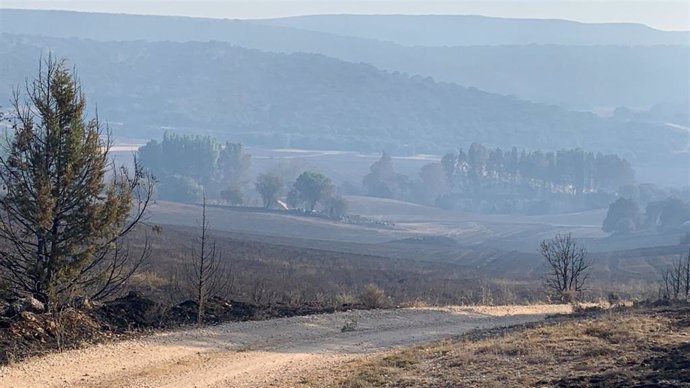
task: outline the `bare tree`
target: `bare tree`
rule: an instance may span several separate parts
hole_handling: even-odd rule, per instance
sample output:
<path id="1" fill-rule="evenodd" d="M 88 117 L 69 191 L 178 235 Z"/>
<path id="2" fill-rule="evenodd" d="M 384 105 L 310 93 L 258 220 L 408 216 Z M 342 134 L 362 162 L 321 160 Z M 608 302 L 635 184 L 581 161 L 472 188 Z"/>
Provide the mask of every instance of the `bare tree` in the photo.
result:
<path id="1" fill-rule="evenodd" d="M 203 322 L 206 303 L 209 298 L 222 292 L 227 288 L 229 278 L 226 271 L 221 262 L 221 257 L 216 248 L 216 242 L 210 240 L 209 229 L 209 224 L 206 214 L 206 199 L 204 195 L 202 206 L 202 216 L 199 235 L 195 238 L 191 264 L 191 283 L 197 304 L 197 325 L 201 325 Z"/>
<path id="2" fill-rule="evenodd" d="M 670 266 L 662 271 L 662 276 L 660 294 L 660 299 L 670 299 L 674 300 L 677 299 L 680 292 L 680 283 L 677 278 L 671 266 Z"/>
<path id="3" fill-rule="evenodd" d="M 0 162 L 0 179 L 3 191 L 0 202 L 0 274 L 16 295 L 33 295 L 49 308 L 75 294 L 85 295 L 95 299 L 103 299 L 120 290 L 150 253 L 149 244 L 137 255 L 131 255 L 124 242 L 126 236 L 143 221 L 153 192 L 153 179 L 140 168 L 135 159 L 133 172 L 124 167 L 116 168 L 110 160 L 111 141 L 109 132 L 103 128 L 98 118 L 86 119 L 85 111 L 86 102 L 79 82 L 64 62 L 49 58 L 40 61 L 38 76 L 25 84 L 26 99 L 17 88 L 13 96 L 11 121 L 13 130 L 6 138 Z"/>
<path id="4" fill-rule="evenodd" d="M 665 269 L 663 270 L 662 275 L 660 295 L 663 299 L 674 299 L 672 300 L 687 299 L 690 297 L 690 250 L 687 256 L 682 256 Z"/>
<path id="5" fill-rule="evenodd" d="M 592 263 L 587 257 L 587 253 L 585 249 L 577 244 L 572 238 L 570 234 L 564 235 L 558 234 L 552 239 L 540 242 L 540 253 L 546 260 L 548 268 L 545 278 L 545 283 L 546 287 L 558 296 L 562 302 L 567 302 L 574 300 L 581 291 L 589 275 Z"/>
<path id="6" fill-rule="evenodd" d="M 690 251 L 686 257 L 681 256 L 672 266 L 673 277 L 676 283 L 678 289 L 676 299 L 687 299 L 690 295 Z"/>

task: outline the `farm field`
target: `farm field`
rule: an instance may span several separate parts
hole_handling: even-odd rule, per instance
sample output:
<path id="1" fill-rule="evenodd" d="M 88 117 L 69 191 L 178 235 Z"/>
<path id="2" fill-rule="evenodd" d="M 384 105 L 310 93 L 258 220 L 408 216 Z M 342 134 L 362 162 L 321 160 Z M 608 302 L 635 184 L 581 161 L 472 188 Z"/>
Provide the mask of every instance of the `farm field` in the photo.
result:
<path id="1" fill-rule="evenodd" d="M 346 196 L 351 213 L 374 220 L 394 223 L 391 227 L 364 226 L 337 222 L 315 217 L 309 217 L 276 211 L 264 211 L 260 209 L 240 207 L 214 207 L 209 213 L 214 230 L 253 233 L 271 236 L 305 238 L 317 240 L 375 243 L 420 236 L 443 236 L 452 238 L 462 245 L 478 244 L 487 241 L 509 239 L 514 236 L 524 242 L 524 234 L 535 235 L 524 251 L 532 251 L 543 236 L 538 234 L 570 233 L 581 238 L 603 238 L 600 225 L 604 215 L 602 211 L 546 217 L 532 217 L 522 216 L 510 217 L 452 212 L 416 204 L 388 199 L 354 196 Z M 194 226 L 200 206 L 161 201 L 152 207 L 151 222 L 167 224 Z"/>
<path id="2" fill-rule="evenodd" d="M 499 289 L 504 288 L 520 300 L 530 294 L 536 299 L 543 297 L 540 292 L 543 260 L 536 250 L 540 239 L 550 238 L 556 233 L 574 233 L 588 246 L 599 247 L 590 253 L 593 263 L 591 296 L 605 296 L 606 292 L 617 289 L 627 294 L 637 293 L 649 296 L 656 293 L 660 270 L 688 249 L 669 240 L 667 245 L 654 245 L 638 248 L 628 243 L 609 244 L 598 228 L 589 224 L 601 216 L 601 212 L 542 217 L 507 217 L 444 213 L 437 209 L 396 201 L 349 196 L 353 210 L 368 217 L 394 221 L 392 226 L 361 226 L 320 218 L 252 208 L 209 207 L 209 218 L 214 237 L 225 259 L 235 267 L 241 289 L 252 289 L 252 278 L 259 278 L 262 283 L 276 285 L 280 290 L 309 288 L 311 293 L 355 290 L 369 283 L 378 284 L 400 300 L 440 294 L 450 295 L 446 302 L 470 301 L 479 297 L 463 293 L 486 282 Z M 154 244 L 153 268 L 167 268 L 169 263 L 183 263 L 191 248 L 201 210 L 199 206 L 166 202 L 153 205 L 150 222 L 162 225 L 161 235 L 151 237 Z"/>

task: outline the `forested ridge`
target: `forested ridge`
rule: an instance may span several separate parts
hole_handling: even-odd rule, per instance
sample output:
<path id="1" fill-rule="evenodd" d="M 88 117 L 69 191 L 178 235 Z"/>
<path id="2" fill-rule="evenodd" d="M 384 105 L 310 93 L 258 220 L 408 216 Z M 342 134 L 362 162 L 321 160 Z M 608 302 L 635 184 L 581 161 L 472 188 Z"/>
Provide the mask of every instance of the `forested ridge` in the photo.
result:
<path id="1" fill-rule="evenodd" d="M 467 146 L 474 141 L 491 146 L 554 149 L 577 146 L 587 150 L 617 153 L 631 160 L 666 158 L 670 151 L 686 149 L 689 132 L 661 125 L 613 119 L 604 119 L 589 113 L 567 111 L 559 107 L 536 104 L 422 77 L 382 71 L 365 64 L 353 64 L 314 54 L 278 54 L 246 49 L 219 42 L 199 43 L 100 42 L 72 39 L 53 39 L 3 34 L 0 44 L 3 71 L 0 76 L 2 85 L 21 85 L 25 69 L 35 67 L 35 58 L 49 50 L 79 65 L 79 75 L 89 87 L 88 91 L 99 104 L 101 116 L 108 120 L 116 134 L 153 138 L 161 135 L 165 128 L 212 135 L 222 140 L 240 141 L 246 144 L 284 147 L 346 149 L 362 151 L 421 152 L 447 153 L 450 144 Z"/>
<path id="2" fill-rule="evenodd" d="M 658 31 L 642 25 L 612 24 L 585 24 L 554 20 L 518 20 L 474 17 L 333 15 L 267 20 L 237 20 L 51 11 L 3 10 L 6 16 L 0 25 L 0 32 L 107 41 L 217 41 L 248 48 L 281 53 L 317 53 L 353 63 L 368 63 L 381 69 L 430 76 L 439 81 L 451 82 L 501 94 L 514 95 L 521 99 L 579 109 L 652 106 L 658 104 L 688 104 L 690 79 L 690 47 L 686 33 Z"/>

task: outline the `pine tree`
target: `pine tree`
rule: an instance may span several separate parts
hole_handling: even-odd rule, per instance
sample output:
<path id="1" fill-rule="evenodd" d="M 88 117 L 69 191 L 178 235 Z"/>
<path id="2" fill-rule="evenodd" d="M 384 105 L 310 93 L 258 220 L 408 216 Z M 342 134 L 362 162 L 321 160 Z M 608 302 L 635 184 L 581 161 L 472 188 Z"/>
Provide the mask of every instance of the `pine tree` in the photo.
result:
<path id="1" fill-rule="evenodd" d="M 152 193 L 152 182 L 136 165 L 131 175 L 125 167 L 117 169 L 109 162 L 110 138 L 97 119 L 87 119 L 85 115 L 86 101 L 78 81 L 63 61 L 56 61 L 50 57 L 41 63 L 37 78 L 25 84 L 27 99 L 22 99 L 19 89 L 13 94 L 13 133 L 7 138 L 3 155 L 0 159 L 0 178 L 4 192 L 0 200 L 0 275 L 11 284 L 15 293 L 34 296 L 49 307 L 76 293 L 98 299 L 106 297 L 120 288 L 148 255 L 148 246 L 134 259 L 121 241 L 141 221 Z"/>

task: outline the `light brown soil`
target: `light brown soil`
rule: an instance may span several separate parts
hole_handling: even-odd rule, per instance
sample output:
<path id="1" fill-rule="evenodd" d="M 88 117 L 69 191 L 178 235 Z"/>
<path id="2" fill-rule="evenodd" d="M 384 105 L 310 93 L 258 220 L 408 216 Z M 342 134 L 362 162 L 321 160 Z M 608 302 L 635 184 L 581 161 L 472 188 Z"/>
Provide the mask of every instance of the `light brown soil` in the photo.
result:
<path id="1" fill-rule="evenodd" d="M 0 387 L 178 387 L 297 386 L 307 383 L 310 375 L 323 375 L 349 361 L 366 358 L 372 355 L 401 346 L 418 344 L 464 333 L 473 329 L 490 328 L 540 320 L 547 314 L 570 312 L 570 306 L 556 305 L 466 308 L 461 307 L 358 311 L 253 322 L 240 322 L 199 329 L 191 329 L 162 333 L 138 339 L 89 347 L 35 358 L 19 363 L 0 368 Z M 340 332 L 347 321 L 356 321 L 356 331 Z"/>

